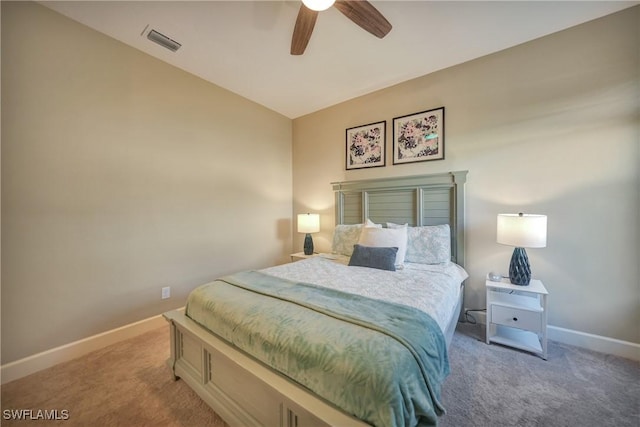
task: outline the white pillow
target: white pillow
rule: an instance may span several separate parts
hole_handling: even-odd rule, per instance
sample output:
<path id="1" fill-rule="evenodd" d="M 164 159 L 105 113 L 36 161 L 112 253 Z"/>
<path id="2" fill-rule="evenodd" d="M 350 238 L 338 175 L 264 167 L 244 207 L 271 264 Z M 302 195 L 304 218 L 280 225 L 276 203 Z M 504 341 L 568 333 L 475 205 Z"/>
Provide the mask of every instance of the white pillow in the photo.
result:
<path id="1" fill-rule="evenodd" d="M 398 249 L 396 256 L 396 266 L 400 267 L 404 264 L 407 247 L 407 229 L 406 227 L 394 229 L 386 228 L 380 228 L 364 227 L 361 231 L 358 244 L 365 246 L 376 247 L 397 247 Z"/>
<path id="2" fill-rule="evenodd" d="M 364 227 L 374 227 L 381 228 L 382 226 L 382 224 L 377 224 L 372 221 L 371 220 L 367 218 L 367 219 L 364 225 L 366 226 Z"/>
<path id="3" fill-rule="evenodd" d="M 393 229 L 404 228 L 408 228 L 408 223 L 403 224 L 399 224 L 391 223 L 387 222 L 386 224 L 387 228 Z"/>
<path id="4" fill-rule="evenodd" d="M 405 259 L 406 262 L 425 264 L 439 264 L 451 261 L 451 239 L 450 228 L 447 223 L 442 225 L 414 227 L 409 227 L 408 232 L 407 249 Z M 402 225 L 387 223 L 387 227 L 392 228 L 403 227 Z"/>

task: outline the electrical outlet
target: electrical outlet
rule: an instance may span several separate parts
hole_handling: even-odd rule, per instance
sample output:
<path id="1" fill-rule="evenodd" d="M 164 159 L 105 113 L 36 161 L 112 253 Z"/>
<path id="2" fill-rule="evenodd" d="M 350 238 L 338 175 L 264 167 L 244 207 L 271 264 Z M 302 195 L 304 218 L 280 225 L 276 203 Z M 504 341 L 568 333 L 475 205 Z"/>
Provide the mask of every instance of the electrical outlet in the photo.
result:
<path id="1" fill-rule="evenodd" d="M 166 299 L 170 298 L 170 287 L 163 287 L 162 289 L 162 293 L 161 297 L 162 299 Z"/>

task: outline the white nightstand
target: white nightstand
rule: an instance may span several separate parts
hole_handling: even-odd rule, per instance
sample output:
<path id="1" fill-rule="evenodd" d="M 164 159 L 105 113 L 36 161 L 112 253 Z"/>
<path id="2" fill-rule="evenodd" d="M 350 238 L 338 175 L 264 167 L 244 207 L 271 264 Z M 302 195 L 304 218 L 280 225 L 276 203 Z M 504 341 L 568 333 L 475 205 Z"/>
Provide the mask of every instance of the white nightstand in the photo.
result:
<path id="1" fill-rule="evenodd" d="M 291 259 L 292 263 L 293 262 L 309 258 L 320 255 L 318 253 L 314 253 L 310 255 L 305 255 L 304 252 L 298 252 L 290 255 Z"/>
<path id="2" fill-rule="evenodd" d="M 309 258 L 315 257 L 319 257 L 327 259 L 337 263 L 339 263 L 347 265 L 349 261 L 349 257 L 343 255 L 328 253 L 314 253 L 310 255 L 305 255 L 304 252 L 297 252 L 299 253 L 290 254 L 291 260 L 293 262 Z"/>
<path id="3" fill-rule="evenodd" d="M 499 282 L 486 280 L 486 293 L 487 315 L 486 340 L 487 345 L 493 342 L 532 352 L 547 360 L 547 300 L 548 292 L 541 281 L 532 279 L 528 286 L 520 286 L 511 284 L 507 278 Z"/>

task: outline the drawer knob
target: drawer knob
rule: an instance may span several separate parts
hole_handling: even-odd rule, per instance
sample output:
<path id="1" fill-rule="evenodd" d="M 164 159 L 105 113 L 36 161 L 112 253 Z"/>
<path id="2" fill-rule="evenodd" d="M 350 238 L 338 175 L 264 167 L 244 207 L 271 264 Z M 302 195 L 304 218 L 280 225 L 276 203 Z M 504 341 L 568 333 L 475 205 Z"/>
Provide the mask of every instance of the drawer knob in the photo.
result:
<path id="1" fill-rule="evenodd" d="M 518 318 L 517 317 L 513 317 L 513 321 L 518 321 Z"/>

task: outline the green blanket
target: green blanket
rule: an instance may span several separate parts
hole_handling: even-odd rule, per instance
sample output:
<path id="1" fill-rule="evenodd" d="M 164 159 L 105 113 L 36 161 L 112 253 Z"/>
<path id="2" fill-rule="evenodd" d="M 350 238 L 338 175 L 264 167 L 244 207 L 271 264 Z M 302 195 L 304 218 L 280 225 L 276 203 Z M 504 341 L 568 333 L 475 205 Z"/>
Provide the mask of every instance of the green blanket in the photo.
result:
<path id="1" fill-rule="evenodd" d="M 189 297 L 186 312 L 189 317 L 211 331 L 350 414 L 372 425 L 393 427 L 437 425 L 437 416 L 445 412 L 439 400 L 441 384 L 449 372 L 445 339 L 437 323 L 427 314 L 411 307 L 363 297 L 313 285 L 288 281 L 254 271 L 247 271 L 223 278 L 195 289 Z"/>

